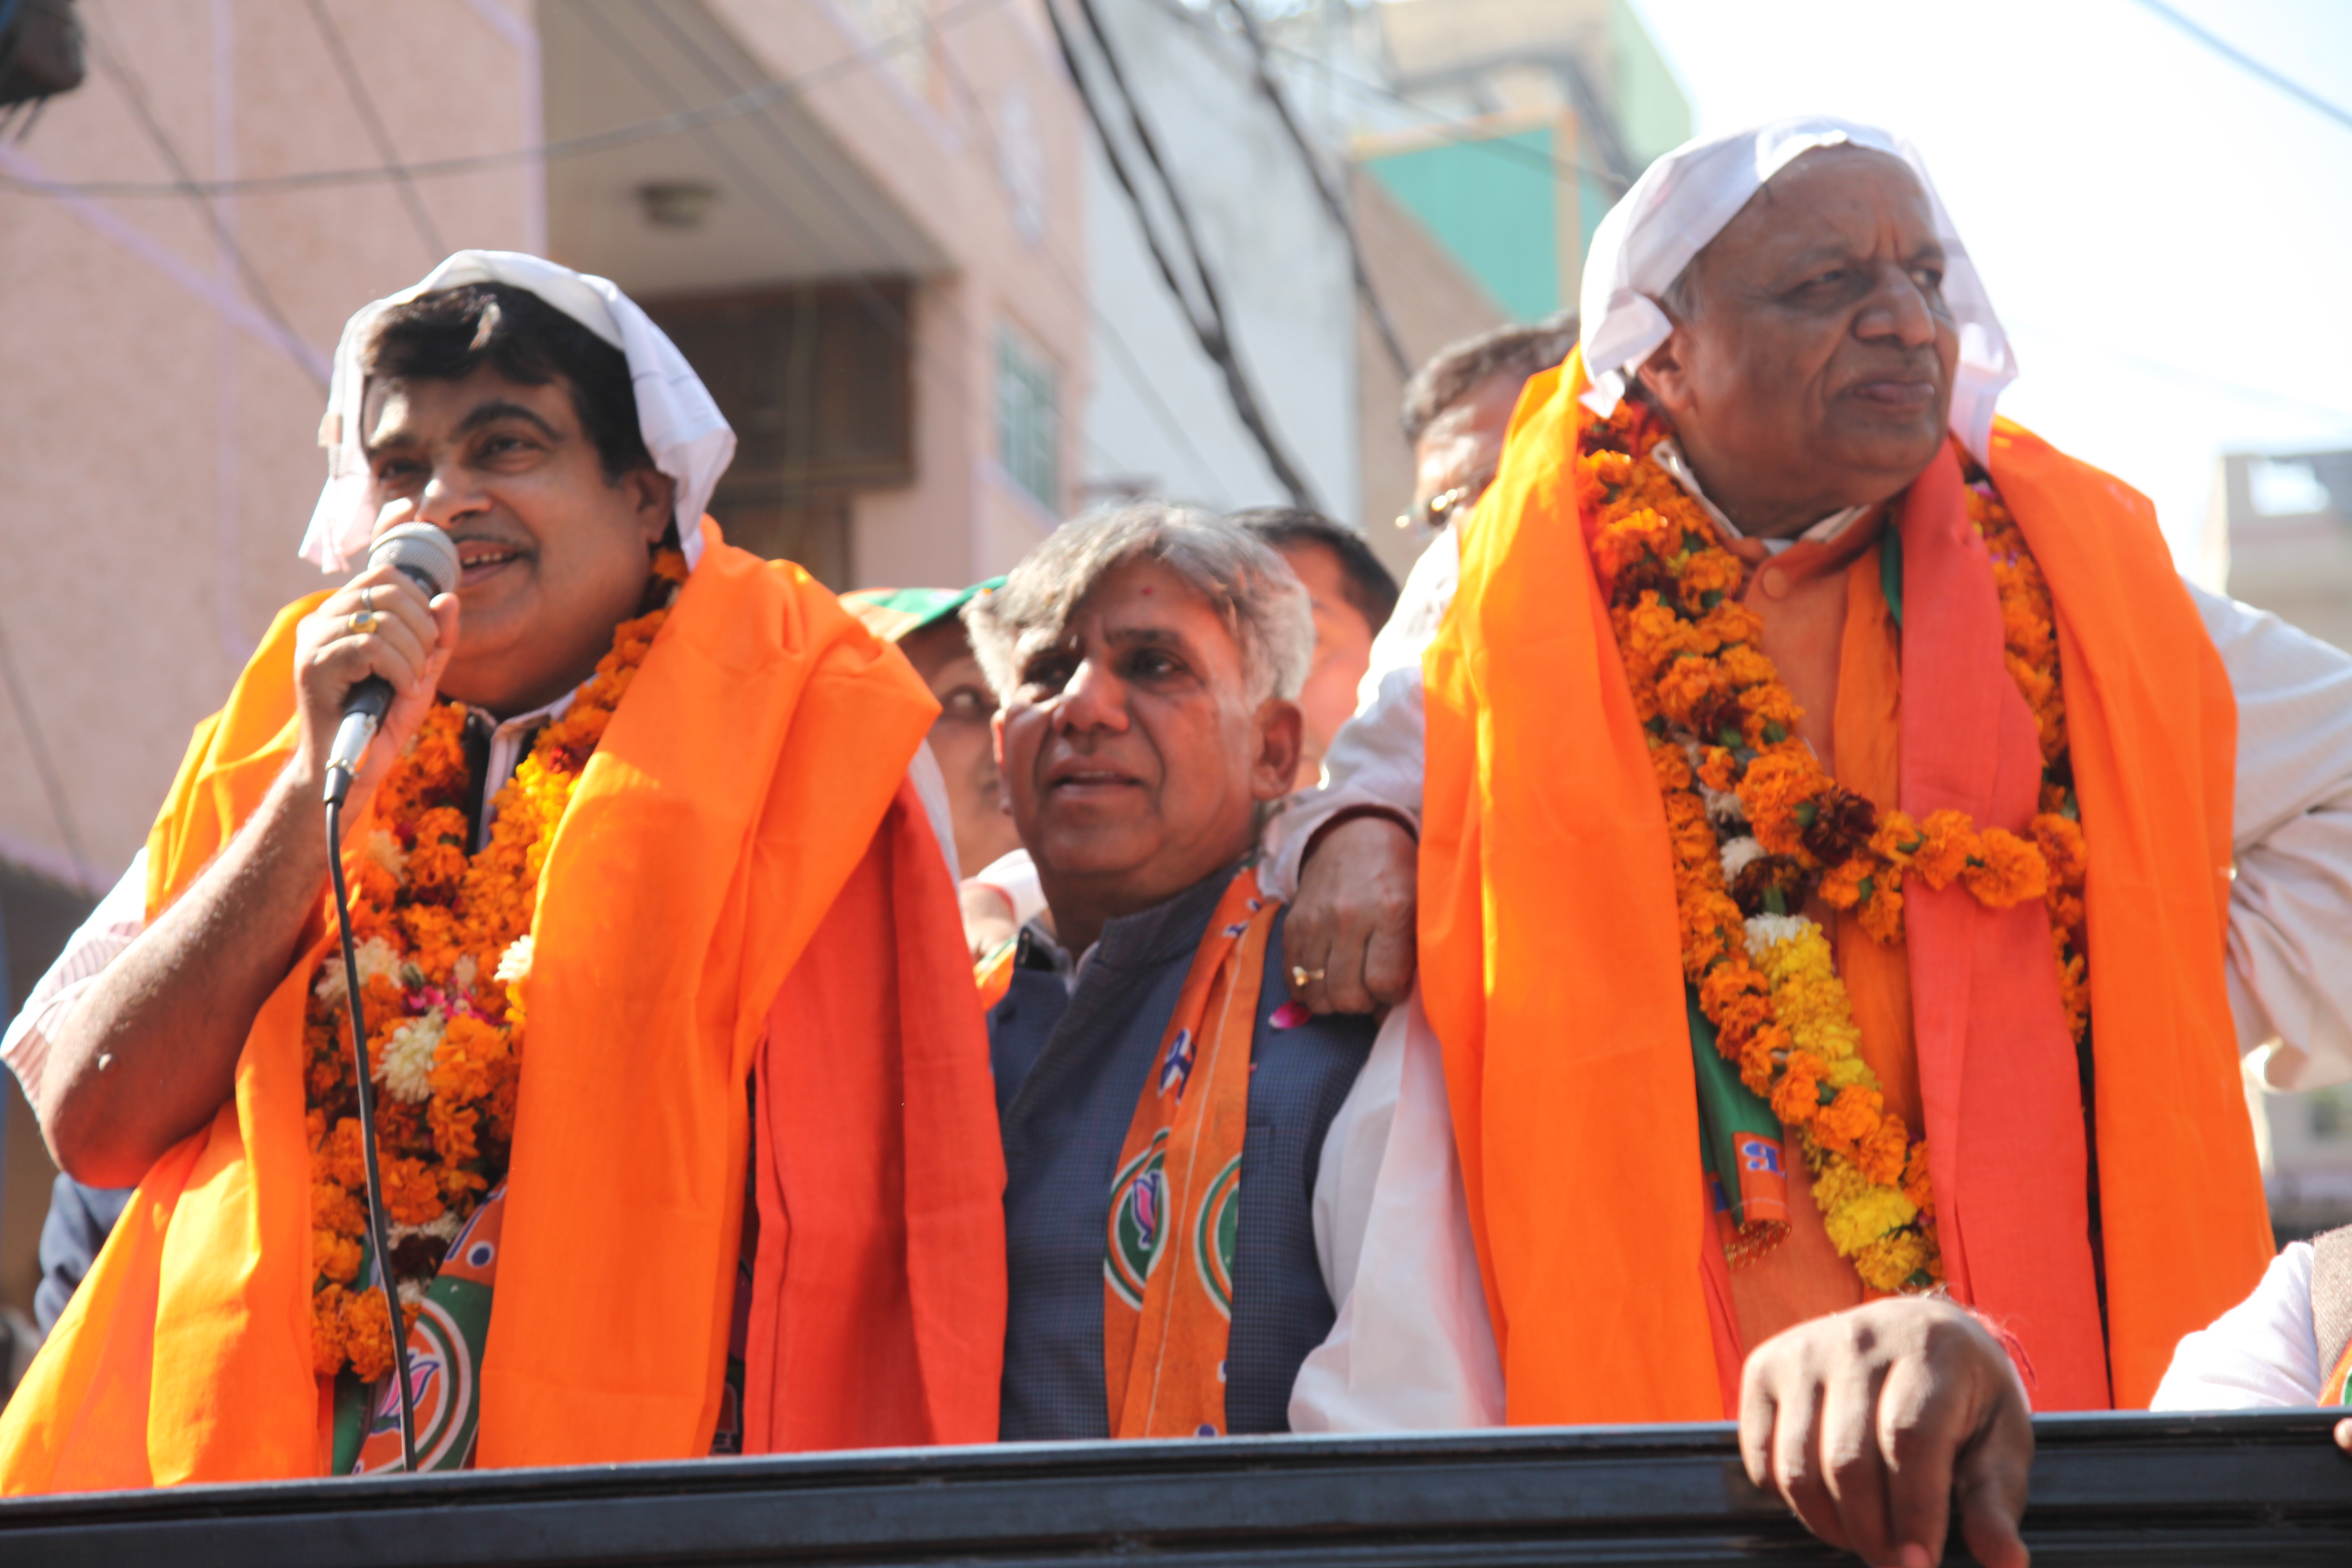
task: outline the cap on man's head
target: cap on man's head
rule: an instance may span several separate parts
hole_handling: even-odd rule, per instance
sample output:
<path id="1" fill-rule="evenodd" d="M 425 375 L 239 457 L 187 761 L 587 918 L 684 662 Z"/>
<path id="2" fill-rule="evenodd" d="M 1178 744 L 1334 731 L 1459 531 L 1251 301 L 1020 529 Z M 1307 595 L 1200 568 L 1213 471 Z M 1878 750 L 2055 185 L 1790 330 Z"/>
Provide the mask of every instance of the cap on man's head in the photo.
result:
<path id="1" fill-rule="evenodd" d="M 840 595 L 842 604 L 878 638 L 895 644 L 916 633 L 957 616 L 968 602 L 1003 586 L 1005 580 L 1001 574 L 962 589 L 933 588 L 876 588 L 853 591 Z"/>

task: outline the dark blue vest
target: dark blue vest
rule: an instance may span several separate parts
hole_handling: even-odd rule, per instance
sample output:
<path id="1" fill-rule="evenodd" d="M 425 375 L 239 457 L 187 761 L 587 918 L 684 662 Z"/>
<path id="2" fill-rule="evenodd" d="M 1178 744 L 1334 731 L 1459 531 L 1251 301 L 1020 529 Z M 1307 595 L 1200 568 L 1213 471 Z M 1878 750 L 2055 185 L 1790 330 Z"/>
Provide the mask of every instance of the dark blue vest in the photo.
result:
<path id="1" fill-rule="evenodd" d="M 1106 1438 L 1109 1433 L 1103 1348 L 1104 1258 L 1111 1181 L 1139 1098 L 1208 921 L 1234 873 L 1229 868 L 1154 909 L 1107 923 L 1072 994 L 1043 949 L 1025 935 L 1008 994 L 988 1016 L 991 1049 L 1008 1172 L 1006 1196 L 1009 1304 L 1001 1428 L 1003 1440 Z M 1329 1334 L 1335 1316 L 1315 1251 L 1310 1206 L 1324 1137 L 1367 1057 L 1376 1030 L 1369 1018 L 1328 1017 L 1275 1030 L 1269 1016 L 1287 998 L 1279 919 L 1268 952 L 1255 1036 L 1227 1367 L 1227 1426 L 1232 1433 L 1286 1432 L 1289 1394 L 1303 1359 Z"/>

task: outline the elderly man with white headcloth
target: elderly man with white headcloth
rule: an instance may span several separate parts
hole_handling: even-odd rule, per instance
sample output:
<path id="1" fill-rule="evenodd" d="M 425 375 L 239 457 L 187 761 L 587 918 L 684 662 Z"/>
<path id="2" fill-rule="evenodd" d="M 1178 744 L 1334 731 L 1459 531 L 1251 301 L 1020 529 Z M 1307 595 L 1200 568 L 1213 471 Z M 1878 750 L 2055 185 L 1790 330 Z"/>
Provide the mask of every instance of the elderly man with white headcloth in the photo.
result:
<path id="1" fill-rule="evenodd" d="M 2024 1393 L 2044 1410 L 2146 1406 L 2179 1340 L 2248 1292 L 2272 1251 L 2238 1062 L 2259 1047 L 2274 1088 L 2311 1087 L 2352 1071 L 2352 660 L 2176 575 L 2147 500 L 1995 415 L 2015 363 L 1977 271 L 1910 145 L 1861 125 L 1802 119 L 1689 144 L 1654 164 L 1600 226 L 1585 272 L 1581 353 L 1523 395 L 1497 481 L 1460 532 L 1458 588 L 1433 639 L 1383 647 L 1317 798 L 1278 818 L 1271 884 L 1300 879 L 1289 924 L 1293 992 L 1317 1009 L 1391 1005 L 1395 1049 L 1447 1090 L 1458 1168 L 1398 1174 L 1388 1237 L 1433 1236 L 1449 1187 L 1475 1250 L 1513 1422 L 1717 1418 L 1746 1403 L 1750 1458 L 1825 1532 L 1881 1561 L 1939 1550 L 1955 1451 L 1979 1552 L 2013 1556 L 2000 1500 L 2022 1490 Z M 1923 1369 L 1956 1355 L 2000 1371 L 1966 1383 L 1960 1436 L 1921 1457 Z M 1451 584 L 1452 555 L 1407 586 Z M 1360 1333 L 1359 1359 L 1402 1340 Z"/>
<path id="2" fill-rule="evenodd" d="M 200 726 L 143 854 L 33 997 L 5 1047 L 67 1173 L 138 1192 L 0 1421 L 0 1489 L 19 1493 L 402 1468 L 392 1317 L 371 1247 L 351 1007 L 329 887 L 331 852 L 349 879 L 390 1246 L 411 1368 L 420 1468 L 567 1463 L 993 1437 L 1003 1318 L 1001 1171 L 985 1048 L 934 801 L 914 781 L 936 704 L 910 668 L 801 570 L 730 547 L 702 510 L 734 442 L 702 384 L 649 318 L 609 283 L 524 255 L 464 251 L 346 328 L 323 429 L 331 471 L 303 552 L 339 583 L 281 611 L 222 710 Z M 330 846 L 321 801 L 330 742 L 352 688 L 373 675 L 394 693 Z M 389 564 L 366 564 L 379 534 L 419 521 L 454 542 L 457 581 L 435 597 Z"/>

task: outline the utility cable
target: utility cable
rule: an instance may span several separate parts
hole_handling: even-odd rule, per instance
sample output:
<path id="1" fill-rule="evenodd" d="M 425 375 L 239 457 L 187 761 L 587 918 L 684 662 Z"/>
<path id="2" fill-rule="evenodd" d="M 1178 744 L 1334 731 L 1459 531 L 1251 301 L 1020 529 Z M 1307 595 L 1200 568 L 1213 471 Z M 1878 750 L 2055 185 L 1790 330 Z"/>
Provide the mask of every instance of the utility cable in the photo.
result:
<path id="1" fill-rule="evenodd" d="M 886 254 L 890 247 L 859 209 L 786 134 L 762 114 L 751 122 L 811 185 L 822 192 L 865 243 Z M 733 152 L 714 132 L 698 132 L 709 151 L 758 202 L 788 230 L 806 236 L 814 232 L 805 219 L 772 186 L 761 173 Z M 863 273 L 851 270 L 846 279 L 871 320 L 899 345 L 912 364 L 918 349 L 908 319 Z M 639 0 L 639 7 L 719 89 L 733 89 L 734 82 L 727 68 L 654 0 Z M 630 50 L 593 5 L 583 5 L 579 13 L 640 79 L 667 103 L 682 103 L 685 95 L 648 61 Z M 977 398 L 964 379 L 957 355 L 941 355 L 931 378 L 959 405 L 970 411 Z M 1057 405 L 1062 435 L 1087 438 L 1073 412 Z M 947 312 L 969 342 L 973 327 L 952 308 Z"/>
<path id="2" fill-rule="evenodd" d="M 323 393 L 328 382 L 304 341 L 298 334 L 210 197 L 199 188 L 179 150 L 157 117 L 140 80 L 99 27 L 93 26 L 88 37 L 94 56 L 121 88 L 151 142 L 173 171 L 180 194 L 194 199 L 219 247 L 236 270 L 251 300 L 280 337 L 282 346 Z"/>
<path id="3" fill-rule="evenodd" d="M 1156 423 L 1194 468 L 1199 478 L 1213 491 L 1221 485 L 1218 474 L 1195 443 L 1189 428 L 1172 409 L 1111 317 L 1070 271 L 1054 247 L 1042 241 L 1036 246 L 1063 290 L 1085 309 L 1094 327 L 1122 366 Z M 942 47 L 939 58 L 972 108 L 972 121 L 997 167 L 1004 167 L 1004 151 L 976 90 L 950 49 Z M 1073 426 L 1100 458 L 1111 458 L 1073 420 Z"/>
<path id="4" fill-rule="evenodd" d="M 1391 87 L 1353 75 L 1322 57 L 1269 39 L 1266 45 L 1271 54 L 1310 67 L 1362 101 L 1378 101 L 1408 110 L 1424 121 L 1424 128 L 1458 145 L 1548 172 L 1555 179 L 1591 186 L 1613 202 L 1628 190 L 1632 182 L 1494 135 L 1475 121 L 1463 120 L 1432 108 Z M 1196 30 L 1207 31 L 1201 15 L 1179 0 L 1154 0 L 1163 12 Z"/>
<path id="5" fill-rule="evenodd" d="M 1108 163 L 1134 214 L 1154 261 L 1203 352 L 1221 371 L 1237 417 L 1258 445 L 1276 479 L 1300 508 L 1319 510 L 1312 493 L 1265 421 L 1254 389 L 1235 355 L 1214 283 L 1208 272 L 1181 197 L 1161 160 L 1089 0 L 1076 0 L 1104 60 L 1106 70 L 1125 105 L 1130 128 L 1159 176 L 1192 262 L 1207 313 L 1194 305 L 1151 221 L 1150 215 L 1082 66 L 1056 0 L 1046 0 L 1045 8 L 1080 102 L 1096 131 Z"/>
<path id="6" fill-rule="evenodd" d="M 1230 8 L 1237 17 L 1252 53 L 1253 73 L 1257 89 L 1266 100 L 1297 151 L 1326 208 L 1345 240 L 1348 248 L 1355 290 L 1365 308 L 1400 379 L 1410 379 L 1414 368 L 1371 282 L 1352 216 L 1314 149 L 1295 118 L 1271 71 L 1267 45 L 1246 0 L 1230 0 Z"/>
<path id="7" fill-rule="evenodd" d="M 424 204 L 415 182 L 401 161 L 395 146 L 340 32 L 328 11 L 324 0 L 307 0 L 309 10 L 347 91 L 349 98 L 379 157 L 394 179 L 411 220 L 429 252 L 428 261 L 436 264 L 450 253 Z"/>
<path id="8" fill-rule="evenodd" d="M 2208 30 L 2160 0 L 2138 0 L 2139 5 L 2241 68 L 2341 125 L 2352 129 L 2352 111 L 2322 97 Z"/>
<path id="9" fill-rule="evenodd" d="M 963 0 L 929 23 L 909 28 L 789 79 L 769 82 L 703 109 L 678 112 L 576 137 L 499 152 L 410 163 L 399 169 L 375 165 L 209 182 L 43 181 L 0 175 L 0 189 L 31 195 L 121 198 L 230 197 L 384 183 L 404 177 L 415 179 L 453 177 L 507 167 L 583 155 L 716 123 L 793 100 L 834 79 L 876 64 L 922 41 L 929 34 L 946 30 L 1007 4 L 1007 0 Z"/>

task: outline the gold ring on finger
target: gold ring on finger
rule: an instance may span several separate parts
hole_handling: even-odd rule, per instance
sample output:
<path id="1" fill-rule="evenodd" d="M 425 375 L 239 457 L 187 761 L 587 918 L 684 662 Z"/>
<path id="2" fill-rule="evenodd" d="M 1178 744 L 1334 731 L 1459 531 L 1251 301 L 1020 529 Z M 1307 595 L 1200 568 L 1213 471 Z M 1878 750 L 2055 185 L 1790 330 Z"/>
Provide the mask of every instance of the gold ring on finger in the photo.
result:
<path id="1" fill-rule="evenodd" d="M 1319 983 L 1325 979 L 1328 972 L 1324 969 L 1308 970 L 1302 966 L 1293 965 L 1290 974 L 1295 985 L 1302 988 L 1309 984 Z"/>
<path id="2" fill-rule="evenodd" d="M 372 633 L 382 622 L 383 617 L 370 608 L 352 613 L 347 621 L 347 630 L 355 635 L 364 636 Z"/>

